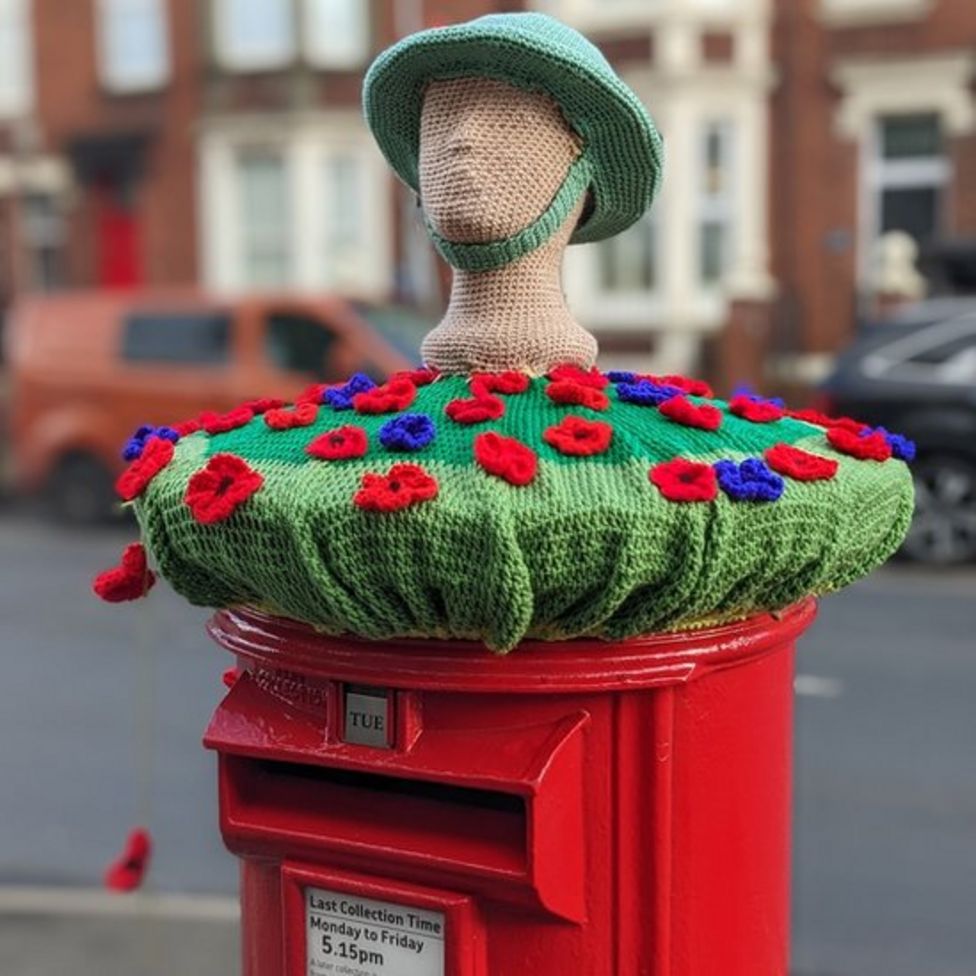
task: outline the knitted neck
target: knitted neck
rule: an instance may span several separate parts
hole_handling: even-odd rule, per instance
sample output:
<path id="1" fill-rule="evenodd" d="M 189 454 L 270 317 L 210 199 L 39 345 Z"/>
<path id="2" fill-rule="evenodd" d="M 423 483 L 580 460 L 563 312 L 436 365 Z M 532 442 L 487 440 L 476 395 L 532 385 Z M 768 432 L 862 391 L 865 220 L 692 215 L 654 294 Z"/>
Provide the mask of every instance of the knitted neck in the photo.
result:
<path id="1" fill-rule="evenodd" d="M 560 275 L 562 256 L 584 203 L 581 199 L 552 239 L 516 262 L 485 272 L 455 271 L 449 304 L 443 320 L 424 340 L 422 351 L 425 363 L 447 374 L 514 369 L 540 375 L 562 363 L 575 363 L 587 369 L 597 358 L 597 342 L 575 319 L 565 302 Z"/>

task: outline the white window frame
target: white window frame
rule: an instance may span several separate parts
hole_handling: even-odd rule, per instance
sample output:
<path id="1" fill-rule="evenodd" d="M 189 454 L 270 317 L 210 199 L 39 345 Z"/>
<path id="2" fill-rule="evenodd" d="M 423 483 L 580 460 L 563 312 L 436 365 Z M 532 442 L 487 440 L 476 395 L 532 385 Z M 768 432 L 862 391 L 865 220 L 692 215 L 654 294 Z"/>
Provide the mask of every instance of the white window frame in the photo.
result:
<path id="1" fill-rule="evenodd" d="M 3 83 L 0 87 L 0 119 L 14 119 L 26 116 L 30 113 L 34 100 L 34 58 L 30 0 L 0 0 L 0 28 L 9 32 L 10 49 L 9 56 L 4 56 L 0 77 Z"/>
<path id="2" fill-rule="evenodd" d="M 229 293 L 255 290 L 246 280 L 241 241 L 243 229 L 235 178 L 236 159 L 242 149 L 249 148 L 280 152 L 287 163 L 290 211 L 289 250 L 291 258 L 288 287 L 303 292 L 334 290 L 382 301 L 391 293 L 393 281 L 393 198 L 389 169 L 356 112 L 336 112 L 306 115 L 290 124 L 265 116 L 211 121 L 200 134 L 199 183 L 201 249 L 204 281 L 212 289 Z M 337 157 L 352 157 L 355 161 L 359 237 L 343 245 L 342 260 L 335 260 L 335 245 L 328 219 L 327 160 Z"/>
<path id="3" fill-rule="evenodd" d="M 969 88 L 976 71 L 976 59 L 971 52 L 950 51 L 936 56 L 922 56 L 904 59 L 851 59 L 839 62 L 832 71 L 831 79 L 842 92 L 835 117 L 835 127 L 841 137 L 855 140 L 859 151 L 858 236 L 856 257 L 858 282 L 864 290 L 870 287 L 877 217 L 872 188 L 871 161 L 876 157 L 877 121 L 878 116 L 935 113 L 940 117 L 944 137 L 963 136 L 976 132 L 976 102 Z"/>
<path id="4" fill-rule="evenodd" d="M 653 299 L 660 287 L 660 249 L 659 245 L 660 233 L 656 212 L 653 208 L 628 229 L 607 241 L 602 241 L 595 245 L 596 295 L 601 304 L 607 302 L 611 303 L 618 302 L 626 304 Z M 636 233 L 641 224 L 645 233 L 649 234 L 651 238 L 652 268 L 653 283 L 648 288 L 632 288 L 628 289 L 608 287 L 603 282 L 602 263 L 604 258 L 599 249 L 616 246 L 626 235 Z"/>
<path id="5" fill-rule="evenodd" d="M 294 283 L 296 265 L 292 229 L 294 192 L 293 188 L 294 174 L 286 146 L 258 143 L 240 145 L 234 155 L 234 188 L 240 228 L 238 261 L 242 281 L 248 288 L 263 289 L 287 288 Z M 254 282 L 249 272 L 250 251 L 253 243 L 251 236 L 252 228 L 247 227 L 244 215 L 244 163 L 249 156 L 255 158 L 266 156 L 280 162 L 281 170 L 283 203 L 281 217 L 281 227 L 274 243 L 281 249 L 283 262 L 283 274 L 280 281 L 264 283 Z"/>
<path id="6" fill-rule="evenodd" d="M 699 130 L 696 174 L 695 241 L 695 276 L 700 286 L 707 291 L 717 292 L 721 290 L 735 263 L 736 245 L 736 221 L 735 190 L 737 178 L 736 141 L 737 131 L 734 119 L 723 117 L 711 117 L 703 120 Z M 705 279 L 702 263 L 704 226 L 713 222 L 723 226 L 723 243 L 718 277 L 713 282 Z M 716 194 L 709 193 L 706 184 L 708 168 L 708 143 L 710 134 L 716 130 L 721 140 L 724 169 L 722 190 Z"/>
<path id="7" fill-rule="evenodd" d="M 611 290 L 603 286 L 600 249 L 609 242 L 601 242 L 583 247 L 570 247 L 566 255 L 562 279 L 570 302 L 583 322 L 596 330 L 611 326 L 615 329 L 649 329 L 660 321 L 663 309 L 664 262 L 668 259 L 667 250 L 660 245 L 665 238 L 666 217 L 664 209 L 657 200 L 649 213 L 640 219 L 648 221 L 654 237 L 654 280 L 652 289 Z"/>
<path id="8" fill-rule="evenodd" d="M 239 0 L 211 0 L 212 20 L 215 56 L 219 65 L 228 71 L 247 72 L 270 71 L 287 67 L 297 59 L 299 48 L 299 27 L 296 8 L 292 0 L 276 0 L 288 12 L 290 35 L 284 48 L 275 52 L 249 52 L 234 48 L 230 41 L 231 33 L 232 4 Z"/>
<path id="9" fill-rule="evenodd" d="M 67 242 L 67 224 L 64 193 L 41 192 L 28 194 L 22 199 L 21 233 L 29 267 L 29 281 L 33 289 L 44 292 L 56 291 L 65 285 L 65 266 Z M 43 256 L 47 253 L 53 255 L 55 268 L 54 280 L 43 280 Z M 45 203 L 45 207 L 39 211 L 37 203 Z"/>
<path id="10" fill-rule="evenodd" d="M 941 221 L 944 226 L 944 213 L 946 202 L 946 192 L 951 185 L 952 167 L 947 153 L 936 156 L 896 159 L 885 159 L 883 153 L 883 129 L 885 121 L 903 113 L 884 113 L 876 117 L 867 140 L 868 151 L 862 170 L 862 190 L 865 196 L 866 219 L 864 224 L 868 237 L 864 242 L 865 249 L 873 255 L 882 235 L 882 200 L 885 190 L 934 188 L 940 192 Z M 934 115 L 939 122 L 938 111 L 910 113 L 920 115 Z"/>
<path id="11" fill-rule="evenodd" d="M 109 91 L 120 93 L 151 91 L 162 87 L 170 80 L 171 60 L 168 16 L 168 9 L 163 0 L 96 0 L 96 58 L 100 82 Z M 117 42 L 112 35 L 118 24 L 118 18 L 125 15 L 124 7 L 144 4 L 148 13 L 155 19 L 159 37 L 159 59 L 155 64 L 143 62 L 141 71 L 127 75 L 119 72 L 112 60 L 114 46 Z"/>
<path id="12" fill-rule="evenodd" d="M 315 11 L 316 4 L 329 2 L 329 0 L 302 0 L 301 20 L 301 32 L 304 57 L 307 63 L 316 68 L 328 70 L 352 70 L 363 67 L 369 58 L 371 40 L 370 5 L 362 0 L 351 0 L 350 6 L 357 16 L 355 35 L 347 39 L 344 48 L 331 43 L 335 38 L 323 37 L 316 27 L 318 22 Z"/>

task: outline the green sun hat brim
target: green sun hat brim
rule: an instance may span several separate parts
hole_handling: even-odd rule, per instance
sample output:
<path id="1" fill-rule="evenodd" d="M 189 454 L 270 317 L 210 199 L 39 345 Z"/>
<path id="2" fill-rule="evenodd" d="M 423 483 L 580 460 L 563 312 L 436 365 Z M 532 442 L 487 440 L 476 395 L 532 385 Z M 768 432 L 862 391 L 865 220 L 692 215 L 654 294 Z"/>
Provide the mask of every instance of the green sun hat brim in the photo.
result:
<path id="1" fill-rule="evenodd" d="M 573 233 L 570 243 L 586 243 L 611 237 L 636 222 L 649 208 L 662 180 L 663 141 L 644 105 L 615 72 L 599 50 L 580 33 L 545 14 L 491 14 L 466 23 L 426 30 L 410 35 L 380 54 L 371 66 L 364 80 L 363 104 L 366 120 L 379 146 L 398 176 L 415 191 L 419 193 L 419 134 L 424 91 L 430 81 L 464 77 L 486 77 L 547 94 L 558 103 L 569 125 L 580 135 L 592 169 L 592 211 Z"/>

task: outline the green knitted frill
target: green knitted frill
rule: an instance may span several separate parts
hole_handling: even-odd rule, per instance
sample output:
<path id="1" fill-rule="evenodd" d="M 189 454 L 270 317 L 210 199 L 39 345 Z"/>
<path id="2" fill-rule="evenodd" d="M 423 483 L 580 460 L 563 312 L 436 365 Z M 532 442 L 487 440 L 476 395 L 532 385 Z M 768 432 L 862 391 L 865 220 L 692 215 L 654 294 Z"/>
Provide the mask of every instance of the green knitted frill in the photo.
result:
<path id="1" fill-rule="evenodd" d="M 730 403 L 695 395 L 708 390 L 680 377 L 657 378 L 564 369 L 541 379 L 508 374 L 473 379 L 416 372 L 376 388 L 363 376 L 343 386 L 313 388 L 295 409 L 263 404 L 181 425 L 175 448 L 152 437 L 126 482 L 150 552 L 162 575 L 191 603 L 215 607 L 246 605 L 307 623 L 325 632 L 378 639 L 410 637 L 470 639 L 505 653 L 527 638 L 561 640 L 586 635 L 612 640 L 736 619 L 844 586 L 883 562 L 900 545 L 913 509 L 905 439 L 808 413 L 790 416 L 772 401 L 740 396 Z"/>

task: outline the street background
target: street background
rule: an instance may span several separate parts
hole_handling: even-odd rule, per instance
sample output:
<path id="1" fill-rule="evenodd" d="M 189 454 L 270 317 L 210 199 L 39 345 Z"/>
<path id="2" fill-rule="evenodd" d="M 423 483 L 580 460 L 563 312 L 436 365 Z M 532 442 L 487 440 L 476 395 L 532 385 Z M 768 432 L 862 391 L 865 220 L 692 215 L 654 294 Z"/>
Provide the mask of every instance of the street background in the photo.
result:
<path id="1" fill-rule="evenodd" d="M 239 973 L 235 862 L 219 843 L 215 759 L 199 742 L 232 661 L 204 636 L 207 611 L 189 607 L 160 582 L 151 600 L 112 608 L 93 599 L 89 583 L 135 535 L 117 516 L 112 487 L 123 441 L 140 423 L 162 424 L 262 395 L 292 397 L 302 387 L 362 369 L 381 375 L 417 361 L 418 336 L 439 319 L 451 280 L 426 239 L 414 194 L 395 182 L 360 116 L 361 78 L 375 54 L 409 32 L 500 11 L 543 10 L 586 32 L 650 110 L 668 146 L 663 190 L 652 211 L 616 239 L 570 250 L 563 276 L 570 308 L 599 341 L 603 368 L 702 375 L 724 396 L 739 385 L 831 413 L 851 413 L 919 440 L 913 562 L 897 561 L 822 603 L 819 619 L 800 643 L 796 691 L 793 976 L 976 976 L 976 133 L 976 5 L 970 0 L 137 0 L 0 0 L 0 944 L 0 976 L 212 976 Z M 895 338 L 934 326 L 937 336 L 884 363 L 916 382 L 900 394 L 832 381 L 871 323 Z M 105 891 L 102 874 L 135 825 L 150 828 L 156 848 L 143 889 L 126 896 Z"/>

